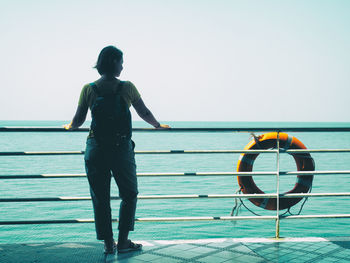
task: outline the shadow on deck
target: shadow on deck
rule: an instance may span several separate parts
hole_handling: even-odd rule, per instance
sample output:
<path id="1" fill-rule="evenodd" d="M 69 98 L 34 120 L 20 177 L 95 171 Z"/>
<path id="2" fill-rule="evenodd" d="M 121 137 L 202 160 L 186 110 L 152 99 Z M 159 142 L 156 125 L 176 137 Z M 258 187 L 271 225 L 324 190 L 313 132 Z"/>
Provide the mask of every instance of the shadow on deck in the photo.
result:
<path id="1" fill-rule="evenodd" d="M 44 243 L 22 244 L 0 244 L 0 263 L 6 263 L 18 262 L 27 263 L 49 263 L 53 262 L 58 263 L 62 262 L 66 263 L 91 262 L 121 262 L 138 263 L 153 262 L 157 263 L 188 262 L 220 263 L 225 262 L 247 262 L 251 263 L 262 262 L 348 262 L 350 255 L 350 238 L 346 237 L 341 237 L 337 238 L 295 238 L 281 239 L 277 240 L 264 238 L 220 239 L 186 240 L 150 241 L 140 241 L 143 245 L 143 250 L 139 252 L 104 256 L 103 251 L 103 244 L 98 242 L 90 243 Z"/>

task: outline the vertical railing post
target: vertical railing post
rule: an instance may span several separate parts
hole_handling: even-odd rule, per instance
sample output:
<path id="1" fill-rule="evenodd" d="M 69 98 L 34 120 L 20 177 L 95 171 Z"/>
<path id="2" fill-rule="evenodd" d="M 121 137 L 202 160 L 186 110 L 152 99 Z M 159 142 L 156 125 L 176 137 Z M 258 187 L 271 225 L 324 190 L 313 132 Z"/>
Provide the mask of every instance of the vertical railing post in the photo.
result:
<path id="1" fill-rule="evenodd" d="M 277 143 L 276 141 L 277 147 L 277 176 L 276 181 L 277 179 L 276 188 L 277 197 L 276 200 L 276 229 L 275 238 L 279 238 L 280 236 L 280 227 L 279 208 L 279 189 L 280 177 L 279 179 L 280 173 L 280 133 L 281 132 L 277 131 Z"/>

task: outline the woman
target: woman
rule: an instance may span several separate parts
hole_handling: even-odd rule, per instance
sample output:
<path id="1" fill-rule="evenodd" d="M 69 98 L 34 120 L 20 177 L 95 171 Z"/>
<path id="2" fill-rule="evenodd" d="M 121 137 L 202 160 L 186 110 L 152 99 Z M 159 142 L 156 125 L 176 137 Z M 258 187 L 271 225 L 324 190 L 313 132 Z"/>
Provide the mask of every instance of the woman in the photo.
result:
<path id="1" fill-rule="evenodd" d="M 104 240 L 106 254 L 114 253 L 117 251 L 120 253 L 138 250 L 142 248 L 142 244 L 135 244 L 128 239 L 129 231 L 134 231 L 134 221 L 138 191 L 137 187 L 136 168 L 134 156 L 134 144 L 131 138 L 131 132 L 128 136 L 119 134 L 112 143 L 101 143 L 96 134 L 97 132 L 91 127 L 87 141 L 85 156 L 85 166 L 91 194 L 94 210 L 96 231 L 98 240 Z M 132 104 L 136 111 L 141 118 L 156 128 L 171 128 L 167 125 L 163 125 L 158 122 L 150 111 L 145 105 L 139 93 L 134 85 L 128 81 L 122 81 L 118 79 L 123 68 L 123 54 L 120 50 L 113 46 L 106 46 L 100 53 L 95 67 L 101 76 L 101 78 L 94 82 L 83 87 L 75 115 L 71 123 L 64 126 L 66 130 L 76 129 L 82 125 L 85 120 L 89 108 L 93 114 L 96 103 L 96 99 L 102 94 L 107 97 L 111 94 L 118 94 L 126 103 L 128 109 Z M 110 189 L 111 173 L 114 178 L 118 186 L 121 200 L 119 215 L 119 228 L 118 243 L 116 244 L 113 237 L 111 218 L 110 197 Z M 92 124 L 97 122 L 92 113 Z"/>

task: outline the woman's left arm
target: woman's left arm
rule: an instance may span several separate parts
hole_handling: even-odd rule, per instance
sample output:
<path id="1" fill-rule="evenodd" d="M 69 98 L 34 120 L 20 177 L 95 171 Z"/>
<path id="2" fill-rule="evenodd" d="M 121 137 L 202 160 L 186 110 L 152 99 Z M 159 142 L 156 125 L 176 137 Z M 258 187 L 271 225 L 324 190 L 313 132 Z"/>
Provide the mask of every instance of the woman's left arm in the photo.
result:
<path id="1" fill-rule="evenodd" d="M 63 126 L 66 130 L 70 130 L 77 129 L 85 122 L 87 114 L 88 109 L 86 107 L 86 109 L 80 106 L 78 106 L 75 114 L 71 122 L 72 123 L 67 124 Z"/>
<path id="2" fill-rule="evenodd" d="M 139 116 L 145 121 L 151 125 L 156 128 L 170 128 L 170 126 L 165 124 L 160 124 L 155 118 L 152 113 L 146 106 L 141 98 L 137 101 L 137 102 L 133 104 L 133 106 Z"/>

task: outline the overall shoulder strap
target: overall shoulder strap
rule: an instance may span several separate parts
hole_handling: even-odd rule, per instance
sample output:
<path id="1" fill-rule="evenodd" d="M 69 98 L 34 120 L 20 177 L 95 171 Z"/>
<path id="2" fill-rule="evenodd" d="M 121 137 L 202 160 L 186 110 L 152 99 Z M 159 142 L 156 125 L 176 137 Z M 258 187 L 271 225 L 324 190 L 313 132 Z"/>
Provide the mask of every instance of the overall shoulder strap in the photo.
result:
<path id="1" fill-rule="evenodd" d="M 97 86 L 94 82 L 93 82 L 89 84 L 95 93 L 99 96 L 100 96 Z"/>
<path id="2" fill-rule="evenodd" d="M 120 81 L 115 91 L 116 93 L 120 93 L 121 90 L 123 85 L 123 81 L 120 80 Z"/>

